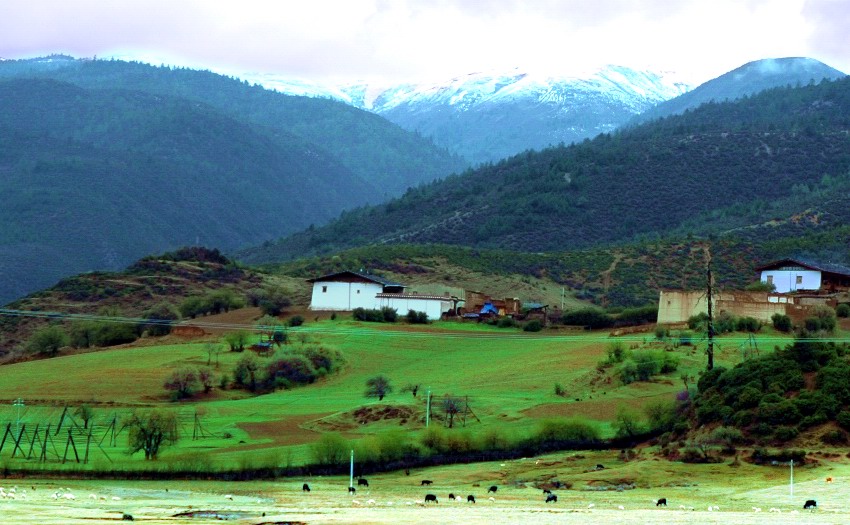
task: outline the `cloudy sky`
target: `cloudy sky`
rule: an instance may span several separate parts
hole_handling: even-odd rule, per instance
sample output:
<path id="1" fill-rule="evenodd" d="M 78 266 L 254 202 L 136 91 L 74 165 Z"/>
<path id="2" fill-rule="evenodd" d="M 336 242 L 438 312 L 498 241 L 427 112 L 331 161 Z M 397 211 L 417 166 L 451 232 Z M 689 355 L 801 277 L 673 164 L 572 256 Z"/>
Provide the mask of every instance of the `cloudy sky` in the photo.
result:
<path id="1" fill-rule="evenodd" d="M 702 82 L 755 59 L 794 56 L 812 57 L 850 73 L 850 0 L 277 0 L 0 0 L 0 58 L 24 58 L 59 52 L 79 57 L 124 56 L 229 73 L 267 73 L 317 81 L 371 80 L 375 81 L 440 80 L 465 73 L 518 67 L 546 73 L 574 73 L 609 64 L 676 72 L 691 81 Z"/>

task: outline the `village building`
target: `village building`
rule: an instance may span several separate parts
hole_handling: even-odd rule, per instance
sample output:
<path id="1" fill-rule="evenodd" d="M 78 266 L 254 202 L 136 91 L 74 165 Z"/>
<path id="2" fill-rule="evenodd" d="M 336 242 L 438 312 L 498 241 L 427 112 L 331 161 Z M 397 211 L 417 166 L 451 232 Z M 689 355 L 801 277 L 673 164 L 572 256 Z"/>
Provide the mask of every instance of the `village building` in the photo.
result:
<path id="1" fill-rule="evenodd" d="M 438 320 L 444 315 L 449 314 L 453 314 L 459 301 L 458 298 L 449 296 L 421 295 L 414 293 L 404 293 L 400 294 L 388 293 L 380 293 L 376 295 L 380 307 L 388 307 L 396 310 L 401 315 L 405 315 L 411 310 L 418 312 L 424 312 L 430 320 Z"/>
<path id="2" fill-rule="evenodd" d="M 828 293 L 832 293 L 850 290 L 850 269 L 841 265 L 816 263 L 795 259 L 783 259 L 755 268 L 760 274 L 760 280 L 765 283 L 774 285 L 776 293 L 786 293 L 800 291 L 818 291 Z"/>
<path id="3" fill-rule="evenodd" d="M 717 314 L 725 312 L 738 317 L 750 317 L 769 323 L 774 314 L 788 315 L 796 322 L 802 322 L 817 305 L 825 305 L 834 307 L 840 302 L 847 302 L 847 293 L 850 289 L 850 269 L 837 265 L 806 262 L 795 259 L 783 259 L 756 268 L 762 282 L 775 285 L 775 292 L 737 291 L 719 291 L 713 295 L 713 311 Z M 707 312 L 708 306 L 705 291 L 662 290 L 659 295 L 658 324 L 677 324 L 686 322 L 690 317 Z"/>
<path id="4" fill-rule="evenodd" d="M 313 285 L 310 309 L 318 311 L 350 311 L 357 308 L 372 309 L 380 309 L 380 303 L 377 298 L 377 294 L 403 294 L 406 286 L 377 276 L 361 272 L 344 271 L 306 280 Z"/>

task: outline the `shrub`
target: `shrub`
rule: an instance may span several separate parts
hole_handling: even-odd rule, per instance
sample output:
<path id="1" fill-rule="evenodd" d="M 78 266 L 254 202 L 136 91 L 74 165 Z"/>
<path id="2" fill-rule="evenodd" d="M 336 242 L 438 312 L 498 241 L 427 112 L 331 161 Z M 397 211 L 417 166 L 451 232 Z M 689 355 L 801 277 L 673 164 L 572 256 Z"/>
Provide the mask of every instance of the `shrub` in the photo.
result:
<path id="1" fill-rule="evenodd" d="M 168 335 L 171 331 L 173 322 L 180 318 L 180 314 L 176 308 L 171 304 L 163 302 L 156 305 L 142 314 L 143 321 L 139 326 L 139 332 L 146 332 L 151 336 L 161 336 Z"/>
<path id="2" fill-rule="evenodd" d="M 313 383 L 316 378 L 316 373 L 310 361 L 304 355 L 297 355 L 287 354 L 279 357 L 277 356 L 266 366 L 265 383 L 265 389 L 270 390 L 276 388 L 288 388 L 293 385 Z"/>
<path id="3" fill-rule="evenodd" d="M 615 364 L 620 363 L 626 358 L 627 352 L 625 345 L 619 341 L 615 341 L 607 345 L 606 351 L 608 356 L 607 361 L 608 364 Z"/>
<path id="4" fill-rule="evenodd" d="M 542 330 L 542 324 L 538 319 L 534 319 L 527 322 L 523 327 L 523 331 L 530 332 L 538 332 Z"/>
<path id="5" fill-rule="evenodd" d="M 825 444 L 835 446 L 840 446 L 848 444 L 848 438 L 847 433 L 842 430 L 836 429 L 834 430 L 828 431 L 821 436 L 821 441 Z"/>
<path id="6" fill-rule="evenodd" d="M 260 378 L 258 374 L 260 367 L 258 359 L 252 354 L 248 354 L 241 357 L 237 362 L 234 368 L 233 377 L 235 384 L 241 386 L 245 387 L 252 391 L 257 389 Z"/>
<path id="7" fill-rule="evenodd" d="M 658 308 L 657 304 L 641 307 L 624 309 L 616 318 L 615 323 L 619 326 L 629 326 L 656 323 L 658 316 Z"/>
<path id="8" fill-rule="evenodd" d="M 841 411 L 836 417 L 836 421 L 839 426 L 846 430 L 850 430 L 850 411 Z"/>
<path id="9" fill-rule="evenodd" d="M 338 434 L 328 433 L 321 436 L 311 447 L 311 452 L 313 460 L 316 464 L 324 466 L 333 466 L 342 465 L 348 460 L 349 448 L 348 444 L 343 437 Z"/>
<path id="10" fill-rule="evenodd" d="M 172 400 L 181 400 L 193 396 L 200 383 L 196 371 L 190 368 L 182 368 L 172 372 L 172 373 L 166 380 L 164 384 L 165 389 L 171 391 Z"/>
<path id="11" fill-rule="evenodd" d="M 840 318 L 846 318 L 850 317 L 850 304 L 843 303 L 836 306 L 835 310 L 836 316 Z"/>
<path id="12" fill-rule="evenodd" d="M 617 410 L 613 425 L 616 430 L 617 437 L 633 437 L 641 434 L 644 430 L 643 424 L 640 420 L 638 413 L 631 409 L 621 406 Z"/>
<path id="13" fill-rule="evenodd" d="M 737 320 L 736 325 L 736 330 L 742 332 L 749 332 L 753 333 L 757 332 L 761 329 L 762 323 L 758 320 L 754 318 L 750 317 L 742 317 Z"/>
<path id="14" fill-rule="evenodd" d="M 792 322 L 790 317 L 783 314 L 775 313 L 771 318 L 774 328 L 778 331 L 785 332 L 789 332 L 792 327 Z"/>
<path id="15" fill-rule="evenodd" d="M 564 313 L 561 320 L 564 325 L 583 326 L 589 329 L 598 329 L 611 327 L 614 323 L 614 319 L 602 310 L 595 308 L 588 308 Z"/>
<path id="16" fill-rule="evenodd" d="M 566 392 L 561 384 L 556 382 L 554 386 L 554 392 L 556 396 L 563 397 L 566 395 Z"/>
<path id="17" fill-rule="evenodd" d="M 386 306 L 382 307 L 380 311 L 384 322 L 392 323 L 396 322 L 398 317 L 398 313 L 396 309 Z"/>
<path id="18" fill-rule="evenodd" d="M 773 434 L 775 439 L 780 442 L 785 442 L 790 441 L 797 437 L 800 434 L 796 428 L 789 426 L 781 426 L 775 429 Z"/>
<path id="19" fill-rule="evenodd" d="M 689 318 L 687 322 L 690 330 L 699 331 L 701 332 L 706 330 L 707 325 L 708 321 L 708 315 L 703 312 Z"/>
<path id="20" fill-rule="evenodd" d="M 584 446 L 598 442 L 601 434 L 599 428 L 589 420 L 581 418 L 574 418 L 566 419 L 554 418 L 542 420 L 537 426 L 533 439 L 540 444 L 547 444 L 551 446 L 567 444 L 574 447 L 579 446 Z"/>
<path id="21" fill-rule="evenodd" d="M 288 320 L 287 324 L 291 327 L 297 327 L 303 325 L 304 321 L 303 317 L 299 315 L 295 315 Z"/>
<path id="22" fill-rule="evenodd" d="M 361 307 L 357 307 L 352 311 L 352 315 L 355 320 L 367 322 L 384 322 L 384 315 L 381 310 L 371 309 L 365 309 Z"/>
<path id="23" fill-rule="evenodd" d="M 411 324 L 427 324 L 429 321 L 427 313 L 421 311 L 417 311 L 410 309 L 407 314 L 406 317 L 407 322 Z"/>
<path id="24" fill-rule="evenodd" d="M 59 326 L 53 325 L 49 325 L 34 331 L 26 343 L 25 348 L 26 352 L 33 354 L 40 354 L 50 356 L 54 356 L 58 353 L 59 349 L 69 344 L 69 337 Z"/>
<path id="25" fill-rule="evenodd" d="M 730 313 L 724 311 L 715 317 L 714 326 L 715 332 L 718 334 L 735 332 L 737 324 L 737 318 Z"/>
<path id="26" fill-rule="evenodd" d="M 516 321 L 511 317 L 503 317 L 498 320 L 496 325 L 500 328 L 512 328 L 517 326 Z"/>
<path id="27" fill-rule="evenodd" d="M 677 406 L 675 401 L 671 401 L 659 400 L 648 404 L 644 407 L 644 411 L 647 417 L 650 431 L 655 432 L 668 432 L 673 430 L 678 419 Z"/>
<path id="28" fill-rule="evenodd" d="M 627 359 L 622 362 L 618 372 L 621 380 L 626 385 L 631 383 L 637 380 L 638 376 L 637 367 L 635 363 L 632 359 Z"/>

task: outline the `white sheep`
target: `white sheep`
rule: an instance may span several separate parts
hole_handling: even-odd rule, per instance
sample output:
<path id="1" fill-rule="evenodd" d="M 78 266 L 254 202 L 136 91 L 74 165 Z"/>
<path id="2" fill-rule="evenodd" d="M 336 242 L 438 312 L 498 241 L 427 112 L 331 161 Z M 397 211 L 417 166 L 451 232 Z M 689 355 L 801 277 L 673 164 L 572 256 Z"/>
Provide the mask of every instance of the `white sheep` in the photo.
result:
<path id="1" fill-rule="evenodd" d="M 761 512 L 762 509 L 758 507 L 752 507 L 752 510 L 755 512 Z"/>

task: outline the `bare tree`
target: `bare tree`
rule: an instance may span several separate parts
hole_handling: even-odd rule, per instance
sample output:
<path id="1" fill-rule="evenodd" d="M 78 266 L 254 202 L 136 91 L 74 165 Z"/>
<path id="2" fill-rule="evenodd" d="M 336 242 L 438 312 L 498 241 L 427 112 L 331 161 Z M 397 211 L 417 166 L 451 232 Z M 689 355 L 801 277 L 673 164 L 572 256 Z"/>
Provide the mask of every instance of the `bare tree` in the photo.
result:
<path id="1" fill-rule="evenodd" d="M 173 413 L 156 410 L 141 412 L 134 412 L 126 423 L 129 430 L 129 453 L 132 454 L 139 451 L 144 451 L 146 460 L 155 460 L 162 446 L 167 444 L 171 444 L 177 441 L 177 419 Z"/>
<path id="2" fill-rule="evenodd" d="M 83 421 L 84 425 L 84 429 L 88 429 L 89 424 L 94 416 L 94 412 L 92 407 L 88 404 L 82 404 L 75 409 L 74 414 L 79 417 Z"/>
<path id="3" fill-rule="evenodd" d="M 366 397 L 377 397 L 380 401 L 388 394 L 392 392 L 393 389 L 388 378 L 382 375 L 380 375 L 369 379 L 366 383 L 366 391 L 365 393 Z"/>
<path id="4" fill-rule="evenodd" d="M 453 428 L 454 417 L 464 409 L 464 402 L 462 399 L 446 394 L 443 399 L 442 406 L 447 419 L 448 428 Z"/>

